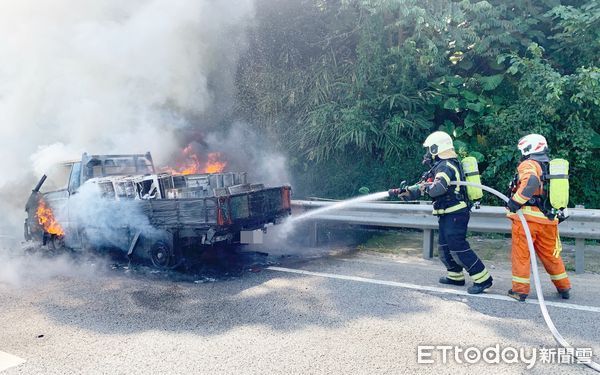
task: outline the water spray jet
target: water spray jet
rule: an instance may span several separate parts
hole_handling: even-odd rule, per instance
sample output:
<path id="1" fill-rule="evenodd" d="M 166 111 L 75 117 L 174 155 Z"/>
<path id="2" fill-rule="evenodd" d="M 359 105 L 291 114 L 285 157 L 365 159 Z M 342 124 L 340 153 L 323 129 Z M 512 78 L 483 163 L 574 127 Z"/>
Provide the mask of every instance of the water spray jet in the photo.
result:
<path id="1" fill-rule="evenodd" d="M 356 204 L 380 200 L 389 196 L 388 191 L 383 191 L 341 201 L 334 204 L 305 212 L 297 216 L 293 216 L 287 219 L 282 225 L 281 236 L 284 238 L 294 231 L 294 225 L 327 212 L 343 209 Z"/>

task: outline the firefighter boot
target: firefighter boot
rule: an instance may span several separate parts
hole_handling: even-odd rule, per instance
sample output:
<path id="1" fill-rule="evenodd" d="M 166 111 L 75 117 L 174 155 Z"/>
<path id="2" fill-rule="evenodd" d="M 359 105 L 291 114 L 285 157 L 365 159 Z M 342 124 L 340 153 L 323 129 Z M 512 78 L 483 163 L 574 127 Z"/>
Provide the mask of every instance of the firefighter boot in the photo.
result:
<path id="1" fill-rule="evenodd" d="M 511 289 L 508 292 L 508 296 L 517 300 L 521 302 L 525 302 L 526 298 L 527 298 L 528 294 L 526 294 L 515 292 Z"/>
<path id="2" fill-rule="evenodd" d="M 473 283 L 473 285 L 466 290 L 470 294 L 478 294 L 482 293 L 485 289 L 487 289 L 491 287 L 493 283 L 493 280 L 491 276 L 488 279 L 483 282 L 479 283 Z"/>
<path id="3" fill-rule="evenodd" d="M 568 289 L 557 289 L 557 291 L 563 300 L 564 299 L 570 299 L 570 288 L 566 288 Z"/>
<path id="4" fill-rule="evenodd" d="M 445 277 L 440 277 L 439 282 L 439 283 L 443 284 L 452 285 L 463 286 L 465 285 L 465 281 L 464 279 L 460 280 L 454 280 L 444 276 Z"/>

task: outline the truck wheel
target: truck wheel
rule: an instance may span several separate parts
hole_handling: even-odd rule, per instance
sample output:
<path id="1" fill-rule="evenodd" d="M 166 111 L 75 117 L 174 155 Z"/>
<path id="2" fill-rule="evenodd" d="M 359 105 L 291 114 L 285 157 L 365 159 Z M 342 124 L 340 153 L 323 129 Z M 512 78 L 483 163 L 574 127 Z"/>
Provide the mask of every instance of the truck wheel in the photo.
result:
<path id="1" fill-rule="evenodd" d="M 150 258 L 152 263 L 156 268 L 163 269 L 173 269 L 179 265 L 179 257 L 173 250 L 172 246 L 164 240 L 157 240 L 152 246 L 149 252 Z"/>
<path id="2" fill-rule="evenodd" d="M 66 249 L 64 238 L 64 236 L 55 235 L 51 235 L 48 245 L 50 249 L 50 250 L 58 252 L 58 251 L 62 251 Z"/>

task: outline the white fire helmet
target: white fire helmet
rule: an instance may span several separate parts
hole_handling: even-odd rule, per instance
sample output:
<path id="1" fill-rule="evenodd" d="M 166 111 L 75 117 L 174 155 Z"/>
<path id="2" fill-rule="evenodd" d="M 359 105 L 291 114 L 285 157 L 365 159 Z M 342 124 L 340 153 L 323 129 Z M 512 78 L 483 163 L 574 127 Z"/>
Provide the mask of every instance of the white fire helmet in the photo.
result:
<path id="1" fill-rule="evenodd" d="M 428 136 L 424 142 L 422 146 L 428 148 L 429 153 L 433 156 L 435 156 L 442 152 L 453 149 L 454 148 L 452 139 L 448 133 L 441 131 L 436 131 Z"/>
<path id="2" fill-rule="evenodd" d="M 531 154 L 546 152 L 548 149 L 548 145 L 545 137 L 539 134 L 530 134 L 521 138 L 518 143 L 518 148 L 523 156 L 527 156 Z"/>

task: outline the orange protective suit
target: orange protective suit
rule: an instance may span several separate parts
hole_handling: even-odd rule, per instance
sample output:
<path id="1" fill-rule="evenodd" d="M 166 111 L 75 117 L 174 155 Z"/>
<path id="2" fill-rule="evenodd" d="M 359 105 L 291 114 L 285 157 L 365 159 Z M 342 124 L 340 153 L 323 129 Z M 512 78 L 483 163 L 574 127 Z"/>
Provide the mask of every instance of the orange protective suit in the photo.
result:
<path id="1" fill-rule="evenodd" d="M 571 287 L 560 253 L 562 246 L 558 231 L 558 220 L 549 220 L 537 206 L 524 205 L 521 209 L 529 226 L 536 253 L 557 289 L 567 289 Z M 524 230 L 517 215 L 513 213 L 508 214 L 512 221 L 512 251 L 511 255 L 512 265 L 512 291 L 522 294 L 528 294 L 530 289 L 530 255 Z M 535 196 L 543 195 L 542 177 L 542 170 L 540 165 L 536 160 L 529 159 L 520 163 L 518 167 L 518 181 L 512 199 L 523 204 Z"/>

